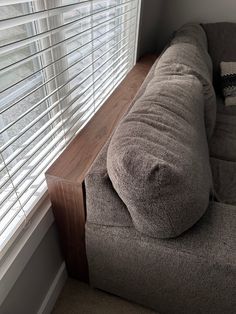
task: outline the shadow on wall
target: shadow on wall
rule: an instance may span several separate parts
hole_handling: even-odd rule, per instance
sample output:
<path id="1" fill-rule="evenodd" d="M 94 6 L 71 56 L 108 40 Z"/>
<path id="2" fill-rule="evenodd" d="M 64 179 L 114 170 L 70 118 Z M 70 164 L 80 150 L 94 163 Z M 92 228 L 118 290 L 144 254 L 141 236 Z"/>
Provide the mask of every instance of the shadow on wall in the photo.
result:
<path id="1" fill-rule="evenodd" d="M 203 23 L 210 23 L 226 21 L 227 22 L 236 22 L 236 0 L 197 0 L 162 0 L 159 7 L 160 11 L 157 16 L 155 33 L 158 38 L 157 47 L 158 51 L 161 51 L 167 42 L 173 32 L 186 23 L 192 22 Z M 150 1 L 146 1 L 146 5 L 150 6 L 149 10 L 152 11 Z M 147 17 L 145 20 L 149 18 Z"/>
<path id="2" fill-rule="evenodd" d="M 144 54 L 156 52 L 157 48 L 158 38 L 160 34 L 161 22 L 161 15 L 163 11 L 163 7 L 165 0 L 142 0 L 140 23 L 139 39 L 138 46 L 138 59 L 144 55 Z"/>
<path id="3" fill-rule="evenodd" d="M 210 23 L 226 21 L 227 22 L 236 22 L 236 1 L 234 0 L 188 0 L 142 0 L 142 7 L 140 21 L 139 43 L 138 50 L 138 58 L 148 53 L 152 53 L 156 52 L 160 53 L 168 41 L 173 32 L 186 23 L 192 22 L 203 23 Z"/>

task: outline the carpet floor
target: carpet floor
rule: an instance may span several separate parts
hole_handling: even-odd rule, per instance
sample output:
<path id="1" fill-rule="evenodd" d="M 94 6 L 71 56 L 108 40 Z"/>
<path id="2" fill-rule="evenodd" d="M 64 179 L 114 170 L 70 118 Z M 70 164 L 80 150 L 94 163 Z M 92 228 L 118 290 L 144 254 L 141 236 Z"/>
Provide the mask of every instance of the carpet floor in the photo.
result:
<path id="1" fill-rule="evenodd" d="M 72 279 L 68 279 L 60 295 L 52 312 L 52 314 L 156 314 L 158 313 L 135 304 L 131 303 L 118 297 L 108 294 L 96 289 L 90 288 L 88 285 Z"/>

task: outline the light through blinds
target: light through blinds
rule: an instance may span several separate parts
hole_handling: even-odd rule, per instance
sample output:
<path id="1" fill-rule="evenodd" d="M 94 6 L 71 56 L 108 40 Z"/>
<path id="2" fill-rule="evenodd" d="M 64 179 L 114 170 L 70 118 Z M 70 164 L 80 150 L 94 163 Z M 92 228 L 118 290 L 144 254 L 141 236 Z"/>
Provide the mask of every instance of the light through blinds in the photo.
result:
<path id="1" fill-rule="evenodd" d="M 69 143 L 80 129 L 84 126 L 135 64 L 140 0 L 92 0 L 88 1 L 68 0 L 0 0 L 0 157 L 0 249 L 2 254 L 28 221 L 33 213 L 33 209 L 46 190 L 45 172 L 50 165 Z"/>

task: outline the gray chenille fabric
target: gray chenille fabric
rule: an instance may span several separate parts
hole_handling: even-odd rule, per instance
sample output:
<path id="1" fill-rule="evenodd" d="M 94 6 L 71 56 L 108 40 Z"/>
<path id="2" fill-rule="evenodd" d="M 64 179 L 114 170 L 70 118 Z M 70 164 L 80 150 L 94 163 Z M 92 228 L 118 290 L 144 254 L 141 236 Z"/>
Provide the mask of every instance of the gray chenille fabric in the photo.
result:
<path id="1" fill-rule="evenodd" d="M 101 226 L 87 223 L 86 228 L 86 237 L 87 253 L 89 262 L 90 278 L 91 285 L 119 296 L 152 308 L 160 313 L 167 314 L 235 314 L 236 308 L 236 211 L 234 206 L 217 203 L 211 203 L 206 213 L 196 225 L 176 239 L 161 240 L 148 237 L 141 234 L 131 227 L 125 228 Z"/>
<path id="2" fill-rule="evenodd" d="M 236 162 L 236 106 L 225 106 L 223 97 L 217 95 L 217 113 L 216 124 L 214 132 L 212 137 L 209 143 L 209 148 L 211 157 L 216 158 L 223 161 L 227 161 Z M 225 183 L 222 182 L 216 182 L 217 185 Z"/>
<path id="3" fill-rule="evenodd" d="M 235 161 L 231 161 L 214 158 L 212 156 L 211 160 L 211 164 L 214 182 L 214 186 L 217 199 L 221 202 L 224 203 L 229 204 L 236 205 L 236 163 Z M 235 210 L 236 212 L 236 208 L 235 206 Z"/>
<path id="4" fill-rule="evenodd" d="M 87 176 L 85 181 L 86 189 L 86 204 L 88 209 L 87 214 L 87 220 L 91 223 L 104 225 L 111 226 L 133 226 L 132 220 L 126 206 L 119 197 L 114 189 L 110 180 L 107 172 L 106 161 L 107 150 L 108 144 L 106 144 L 96 160 L 93 164 Z"/>
<path id="5" fill-rule="evenodd" d="M 208 140 L 210 140 L 214 130 L 216 119 L 216 97 L 214 89 L 212 83 L 212 64 L 209 56 L 206 50 L 201 49 L 197 46 L 192 44 L 186 43 L 175 43 L 167 49 L 165 53 L 162 56 L 157 64 L 155 73 L 157 79 L 159 76 L 160 80 L 163 76 L 170 77 L 174 75 L 182 76 L 189 75 L 193 75 L 199 79 L 202 83 L 205 102 L 204 111 L 205 109 L 205 123 Z"/>
<path id="6" fill-rule="evenodd" d="M 211 160 L 210 158 L 213 176 L 214 188 L 216 196 L 219 201 L 224 203 L 236 205 L 236 106 L 229 107 L 225 106 L 223 97 L 217 96 L 217 117 L 215 130 L 213 135 L 209 144 Z"/>
<path id="7" fill-rule="evenodd" d="M 181 43 L 186 43 L 194 45 L 202 50 L 208 51 L 208 43 L 206 34 L 201 25 L 193 23 L 188 23 L 184 25 L 181 28 L 175 32 L 174 37 L 171 41 L 171 45 Z"/>
<path id="8" fill-rule="evenodd" d="M 223 22 L 221 23 L 215 23 L 203 24 L 202 26 L 206 34 L 208 42 L 208 47 L 209 53 L 213 62 L 214 85 L 216 90 L 217 94 L 222 94 L 221 84 L 220 69 L 220 64 L 222 61 L 227 62 L 236 62 L 236 35 L 235 37 L 236 31 L 236 23 Z"/>
<path id="9" fill-rule="evenodd" d="M 197 223 L 178 237 L 171 239 L 159 239 L 145 235 L 137 230 L 133 224 L 133 218 L 124 202 L 120 199 L 111 182 L 106 169 L 108 143 L 99 155 L 89 172 L 86 182 L 87 216 L 86 229 L 86 245 L 89 268 L 90 284 L 95 287 L 152 308 L 163 314 L 236 314 L 236 206 L 213 202 Z M 216 193 L 219 201 L 230 204 L 235 204 L 235 152 L 234 117 L 236 113 L 236 108 L 225 108 L 223 100 L 218 98 L 217 102 L 218 118 L 216 122 L 216 127 L 210 145 L 211 163 Z M 200 26 L 188 25 L 181 29 L 171 43 L 175 45 L 181 42 L 197 46 L 204 49 L 206 43 Z M 218 26 L 209 27 L 213 35 L 210 40 L 210 52 L 214 54 L 226 52 L 229 48 L 224 48 L 224 37 L 229 42 L 235 34 L 234 30 L 229 27 L 221 32 L 224 36 L 219 41 L 217 36 Z M 150 81 L 154 76 L 156 64 L 137 95 L 136 100 L 144 94 Z M 165 80 L 174 80 L 182 75 L 177 71 L 171 73 L 172 78 L 165 76 Z M 201 96 L 199 101 L 195 100 L 192 104 L 203 106 Z M 159 72 L 156 84 L 161 81 Z M 234 44 L 230 54 L 235 53 Z M 162 97 L 166 96 L 163 89 Z M 132 181 L 129 188 L 134 186 Z"/>
<path id="10" fill-rule="evenodd" d="M 87 216 L 87 220 L 91 223 L 103 225 L 108 226 L 128 226 L 133 225 L 132 219 L 126 206 L 122 201 L 113 187 L 107 172 L 107 151 L 110 140 L 108 140 L 107 144 L 103 147 L 89 170 L 87 175 L 85 179 L 86 195 Z M 137 99 L 141 97 L 144 93 L 149 83 L 153 78 L 155 70 L 156 65 L 159 59 L 157 59 L 148 74 L 141 87 L 134 98 L 134 99 L 130 105 L 131 109 Z"/>
<path id="11" fill-rule="evenodd" d="M 217 96 L 217 116 L 215 129 L 209 145 L 211 158 L 211 163 L 214 181 L 214 187 L 218 200 L 225 203 L 236 205 L 236 184 L 235 180 L 236 166 L 236 110 L 235 106 L 226 107 L 224 101 L 222 93 L 222 88 L 220 82 L 220 64 L 222 61 L 227 62 L 231 62 L 236 61 L 236 35 L 236 23 L 214 23 L 210 24 L 204 24 L 203 27 L 207 35 L 208 43 L 209 53 L 213 62 L 214 84 Z"/>
<path id="12" fill-rule="evenodd" d="M 225 106 L 224 99 L 223 97 L 219 96 L 217 96 L 217 115 L 224 114 L 222 115 L 236 116 L 236 106 Z"/>
<path id="13" fill-rule="evenodd" d="M 217 117 L 215 130 L 211 140 L 209 144 L 210 151 L 210 155 L 213 157 L 224 160 L 232 161 L 236 162 L 236 115 L 221 114 L 217 114 Z"/>
<path id="14" fill-rule="evenodd" d="M 143 96 L 138 99 L 131 109 L 129 113 L 121 122 L 112 137 L 107 151 L 107 168 L 110 179 L 115 190 L 126 206 L 132 218 L 135 228 L 139 231 L 152 237 L 163 238 L 176 237 L 185 231 L 198 221 L 208 207 L 210 193 L 212 185 L 212 179 L 209 160 L 209 155 L 204 122 L 204 103 L 202 85 L 198 79 L 190 75 L 185 75 L 162 81 L 155 77 L 151 81 L 147 87 Z"/>

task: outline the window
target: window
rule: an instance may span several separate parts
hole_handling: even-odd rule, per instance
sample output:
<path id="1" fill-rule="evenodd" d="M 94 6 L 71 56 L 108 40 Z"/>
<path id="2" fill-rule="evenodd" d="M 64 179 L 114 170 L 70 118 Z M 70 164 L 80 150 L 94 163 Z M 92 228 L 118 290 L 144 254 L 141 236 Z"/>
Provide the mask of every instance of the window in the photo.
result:
<path id="1" fill-rule="evenodd" d="M 2 254 L 29 220 L 33 213 L 32 209 L 46 191 L 46 186 L 44 173 L 55 159 L 94 114 L 135 64 L 140 0 L 92 0 L 88 1 L 70 0 L 2 0 L 0 4 L 0 146 L 0 249 Z"/>

